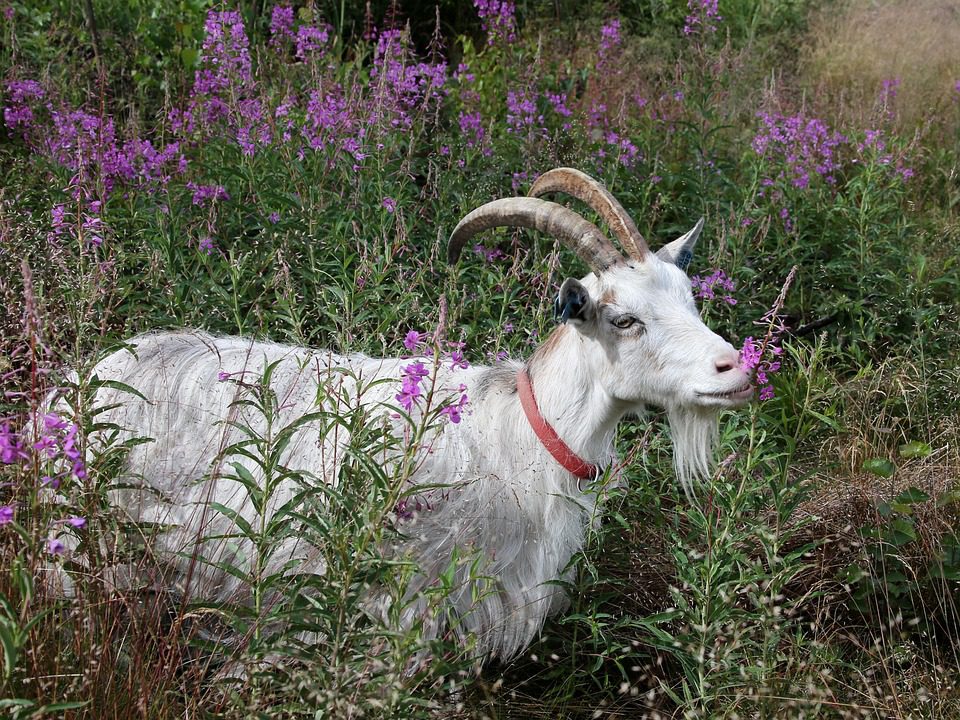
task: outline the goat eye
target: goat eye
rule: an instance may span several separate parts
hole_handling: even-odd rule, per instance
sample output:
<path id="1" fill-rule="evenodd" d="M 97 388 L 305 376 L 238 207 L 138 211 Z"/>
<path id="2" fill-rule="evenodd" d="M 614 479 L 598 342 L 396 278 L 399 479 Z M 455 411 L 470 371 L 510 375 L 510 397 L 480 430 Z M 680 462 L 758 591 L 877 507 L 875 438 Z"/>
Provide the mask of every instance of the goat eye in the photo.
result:
<path id="1" fill-rule="evenodd" d="M 637 323 L 638 319 L 631 315 L 622 315 L 612 319 L 612 324 L 619 329 L 626 329 L 631 327 Z"/>

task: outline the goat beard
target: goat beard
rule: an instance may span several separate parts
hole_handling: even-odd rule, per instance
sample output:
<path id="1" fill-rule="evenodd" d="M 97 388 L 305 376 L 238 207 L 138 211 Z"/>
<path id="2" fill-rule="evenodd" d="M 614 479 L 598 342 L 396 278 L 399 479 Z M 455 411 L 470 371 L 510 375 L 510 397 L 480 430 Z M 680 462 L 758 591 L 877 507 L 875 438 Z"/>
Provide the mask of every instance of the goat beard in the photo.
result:
<path id="1" fill-rule="evenodd" d="M 668 411 L 668 415 L 673 444 L 674 464 L 678 478 L 687 496 L 692 498 L 694 482 L 698 479 L 709 477 L 713 459 L 713 452 L 718 436 L 718 422 L 719 412 L 715 409 L 678 407 Z"/>

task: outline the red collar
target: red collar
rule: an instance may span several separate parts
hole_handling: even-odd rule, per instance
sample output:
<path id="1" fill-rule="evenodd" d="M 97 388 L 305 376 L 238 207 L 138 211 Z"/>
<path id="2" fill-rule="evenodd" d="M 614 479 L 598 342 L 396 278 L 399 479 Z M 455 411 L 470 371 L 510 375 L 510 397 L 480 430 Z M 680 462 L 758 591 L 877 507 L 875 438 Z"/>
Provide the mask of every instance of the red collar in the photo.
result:
<path id="1" fill-rule="evenodd" d="M 579 479 L 595 479 L 600 475 L 600 469 L 596 466 L 586 462 L 570 449 L 540 412 L 533 390 L 531 380 L 525 367 L 517 373 L 517 386 L 522 407 L 527 419 L 538 438 L 544 446 L 561 466 Z"/>

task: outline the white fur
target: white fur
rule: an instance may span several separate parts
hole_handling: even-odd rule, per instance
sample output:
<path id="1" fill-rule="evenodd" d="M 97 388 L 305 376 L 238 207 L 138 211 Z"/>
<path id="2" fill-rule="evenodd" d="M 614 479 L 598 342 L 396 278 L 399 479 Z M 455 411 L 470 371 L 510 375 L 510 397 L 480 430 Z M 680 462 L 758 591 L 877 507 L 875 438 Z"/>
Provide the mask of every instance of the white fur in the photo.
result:
<path id="1" fill-rule="evenodd" d="M 217 381 L 222 371 L 251 384 L 259 380 L 267 363 L 278 363 L 271 382 L 281 408 L 275 429 L 318 409 L 344 413 L 352 407 L 364 407 L 370 422 L 385 422 L 398 434 L 404 427 L 393 415 L 403 366 L 411 360 L 334 355 L 330 352 L 193 332 L 141 335 L 97 365 L 95 375 L 133 386 L 146 400 L 112 386 L 97 391 L 96 406 L 114 406 L 97 417 L 124 429 L 121 437 L 142 436 L 153 439 L 130 450 L 126 471 L 138 487 L 117 493 L 113 500 L 137 521 L 163 523 L 170 529 L 158 535 L 153 547 L 174 566 L 174 581 L 186 593 L 213 600 L 243 600 L 244 586 L 214 565 L 219 561 L 242 563 L 252 552 L 246 542 L 202 539 L 234 532 L 232 521 L 209 507 L 214 500 L 253 520 L 250 499 L 235 481 L 222 477 L 239 458 L 223 456 L 226 448 L 243 437 L 237 425 L 265 431 L 261 415 L 231 403 L 244 395 L 236 382 Z M 459 424 L 446 423 L 421 454 L 409 482 L 416 486 L 446 486 L 442 491 L 425 490 L 431 507 L 399 527 L 406 539 L 393 551 L 412 558 L 420 566 L 402 606 L 405 625 L 422 618 L 428 638 L 450 629 L 460 639 L 475 636 L 477 656 L 513 657 L 535 637 L 547 616 L 562 607 L 565 599 L 555 584 L 582 543 L 597 502 L 596 489 L 586 490 L 546 452 L 525 418 L 517 396 L 515 374 L 522 364 L 510 361 L 494 368 L 474 366 L 466 370 L 435 369 L 439 387 L 466 385 L 470 409 Z M 569 446 L 586 460 L 607 467 L 614 459 L 613 437 L 619 418 L 650 403 L 666 407 L 673 431 L 678 472 L 685 485 L 708 469 L 718 409 L 743 402 L 697 394 L 731 392 L 749 383 L 743 371 L 717 367 L 737 360 L 735 351 L 700 322 L 686 276 L 673 265 L 652 257 L 636 267 L 619 267 L 582 281 L 596 305 L 597 319 L 561 325 L 527 363 L 541 411 Z M 281 463 L 321 483 L 336 484 L 347 438 L 317 421 L 305 424 L 282 454 Z M 449 565 L 456 547 L 461 555 L 478 552 L 477 581 L 462 564 L 444 612 L 429 608 L 423 593 Z M 275 551 L 269 573 L 293 566 L 296 572 L 326 573 L 322 552 L 295 537 Z M 609 324 L 609 317 L 626 311 L 643 320 L 643 333 L 621 333 Z M 286 480 L 275 495 L 268 516 L 293 495 L 297 484 Z M 264 481 L 254 462 L 242 461 L 257 480 Z M 382 608 L 387 601 L 374 590 L 371 603 Z M 459 618 L 455 628 L 446 628 L 450 616 Z M 191 560 L 198 552 L 208 563 Z"/>

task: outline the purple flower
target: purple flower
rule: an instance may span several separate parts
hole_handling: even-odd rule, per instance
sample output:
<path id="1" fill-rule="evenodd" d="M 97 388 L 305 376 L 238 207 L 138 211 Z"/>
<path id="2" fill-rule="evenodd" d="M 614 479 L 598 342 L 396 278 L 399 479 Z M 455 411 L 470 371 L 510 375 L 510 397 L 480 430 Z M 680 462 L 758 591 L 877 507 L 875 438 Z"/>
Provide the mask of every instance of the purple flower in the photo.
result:
<path id="1" fill-rule="evenodd" d="M 277 5 L 272 9 L 270 27 L 271 38 L 270 45 L 276 47 L 285 39 L 292 39 L 294 36 L 293 28 L 294 20 L 294 12 L 293 7 Z"/>
<path id="2" fill-rule="evenodd" d="M 0 424 L 0 461 L 4 464 L 11 464 L 18 461 L 27 459 L 29 455 L 23 447 L 22 441 L 19 435 L 11 429 L 8 423 Z"/>
<path id="3" fill-rule="evenodd" d="M 544 96 L 550 104 L 555 112 L 564 119 L 568 118 L 573 114 L 567 105 L 568 98 L 566 94 L 560 93 L 553 93 L 547 92 Z M 564 131 L 570 130 L 573 125 L 565 120 L 562 125 Z"/>
<path id="4" fill-rule="evenodd" d="M 734 305 L 738 302 L 729 294 L 736 290 L 736 282 L 721 269 L 715 269 L 709 276 L 694 275 L 691 279 L 691 283 L 695 291 L 695 298 L 703 300 L 711 301 L 717 298 L 719 290 L 721 300 L 730 305 Z"/>
<path id="5" fill-rule="evenodd" d="M 683 30 L 685 35 L 692 35 L 699 32 L 710 33 L 716 32 L 718 23 L 723 20 L 718 11 L 718 0 L 688 0 L 688 8 L 690 13 L 686 18 Z"/>
<path id="6" fill-rule="evenodd" d="M 301 60 L 305 60 L 308 55 L 324 48 L 329 38 L 329 32 L 327 28 L 321 28 L 305 25 L 298 28 L 295 39 L 296 51 L 296 57 Z"/>
<path id="7" fill-rule="evenodd" d="M 606 67 L 615 51 L 621 45 L 620 26 L 620 19 L 613 19 L 605 23 L 601 28 L 601 38 L 598 52 L 599 58 L 597 65 L 598 70 Z"/>
<path id="8" fill-rule="evenodd" d="M 783 349 L 778 345 L 779 339 L 779 332 L 773 332 L 767 336 L 766 344 L 758 344 L 753 337 L 746 338 L 740 352 L 740 368 L 747 372 L 753 372 L 756 382 L 760 387 L 759 399 L 762 401 L 772 399 L 775 395 L 769 375 L 776 373 L 781 367 L 780 357 Z M 768 352 L 770 357 L 764 357 Z"/>
<path id="9" fill-rule="evenodd" d="M 754 369 L 758 366 L 761 356 L 761 352 L 760 348 L 756 343 L 752 336 L 746 338 L 740 352 L 740 367 L 745 371 L 749 371 Z"/>
<path id="10" fill-rule="evenodd" d="M 528 178 L 528 173 L 525 171 L 521 171 L 512 173 L 512 188 L 515 193 L 527 182 Z"/>
<path id="11" fill-rule="evenodd" d="M 193 191 L 192 204 L 202 207 L 211 201 L 224 201 L 230 199 L 230 195 L 223 186 L 215 184 L 211 185 L 201 185 L 191 182 L 187 182 L 186 188 Z"/>
<path id="12" fill-rule="evenodd" d="M 463 353 L 464 342 L 451 342 L 447 344 L 453 349 L 449 353 L 448 357 L 450 361 L 450 369 L 452 370 L 469 368 L 469 362 L 465 360 Z"/>
<path id="13" fill-rule="evenodd" d="M 272 224 L 277 224 L 280 220 L 280 214 L 275 211 L 269 214 L 268 219 Z"/>
<path id="14" fill-rule="evenodd" d="M 487 42 L 490 47 L 502 41 L 512 43 L 516 38 L 515 4 L 509 0 L 472 0 L 481 21 L 481 24 L 488 37 Z"/>
<path id="15" fill-rule="evenodd" d="M 446 405 L 441 409 L 439 414 L 446 417 L 452 424 L 460 424 L 462 412 L 469 401 L 467 395 L 464 391 L 466 386 L 460 385 L 461 393 L 459 400 L 455 403 L 451 403 Z"/>
<path id="16" fill-rule="evenodd" d="M 447 67 L 445 62 L 430 63 L 413 61 L 413 53 L 408 47 L 408 39 L 400 30 L 387 30 L 380 34 L 374 53 L 373 67 L 370 72 L 373 91 L 366 104 L 367 110 L 366 125 L 375 128 L 406 129 L 412 125 L 412 111 L 425 108 L 429 102 L 439 103 L 446 91 Z"/>
<path id="17" fill-rule="evenodd" d="M 406 333 L 403 344 L 406 349 L 411 352 L 415 352 L 419 346 L 426 339 L 426 334 L 411 329 Z"/>
<path id="18" fill-rule="evenodd" d="M 31 80 L 13 80 L 6 83 L 8 105 L 4 107 L 3 115 L 5 124 L 11 129 L 22 128 L 27 131 L 32 127 L 34 119 L 33 104 L 46 96 L 41 84 Z"/>
<path id="19" fill-rule="evenodd" d="M 508 132 L 524 135 L 528 133 L 535 135 L 545 135 L 544 116 L 539 112 L 535 100 L 525 88 L 518 91 L 508 90 L 506 103 L 507 107 L 506 119 Z"/>
<path id="20" fill-rule="evenodd" d="M 81 529 L 85 527 L 86 523 L 86 518 L 79 516 L 72 516 L 66 519 L 65 523 L 70 526 L 77 529 Z"/>
<path id="21" fill-rule="evenodd" d="M 753 138 L 752 147 L 758 155 L 770 161 L 782 164 L 785 169 L 780 172 L 780 177 L 789 180 L 795 188 L 806 189 L 814 177 L 819 177 L 829 184 L 835 184 L 834 172 L 840 167 L 834 155 L 837 147 L 848 140 L 838 132 L 831 132 L 823 121 L 798 115 L 790 117 L 762 112 L 757 115 L 765 125 Z"/>
<path id="22" fill-rule="evenodd" d="M 396 202 L 393 198 L 389 197 L 384 197 L 382 200 L 382 206 L 386 209 L 388 213 L 394 213 L 396 209 Z"/>
<path id="23" fill-rule="evenodd" d="M 401 391 L 395 395 L 396 399 L 407 412 L 411 411 L 413 405 L 423 394 L 420 385 L 423 379 L 430 373 L 422 362 L 418 361 L 407 365 L 402 368 L 403 377 Z"/>
<path id="24" fill-rule="evenodd" d="M 219 371 L 217 376 L 218 382 L 224 382 L 230 379 L 233 374 L 228 372 L 223 371 Z"/>
<path id="25" fill-rule="evenodd" d="M 9 523 L 13 521 L 14 515 L 14 509 L 12 505 L 5 505 L 0 507 L 0 525 L 4 525 Z"/>
<path id="26" fill-rule="evenodd" d="M 215 250 L 215 243 L 213 238 L 209 236 L 205 236 L 199 241 L 198 245 L 198 249 L 203 252 L 207 255 L 212 255 Z"/>
<path id="27" fill-rule="evenodd" d="M 47 549 L 50 554 L 55 555 L 62 555 L 65 551 L 65 546 L 59 539 L 55 538 L 49 538 L 47 545 Z"/>
<path id="28" fill-rule="evenodd" d="M 315 90 L 311 90 L 307 104 L 305 122 L 302 132 L 311 149 L 318 150 L 337 144 L 338 140 L 354 132 L 355 120 L 344 97 L 342 88 L 336 86 L 325 93 Z"/>
<path id="29" fill-rule="evenodd" d="M 461 135 L 465 138 L 467 147 L 477 147 L 482 146 L 485 134 L 481 113 L 477 112 L 470 113 L 461 111 L 458 118 Z"/>
<path id="30" fill-rule="evenodd" d="M 490 263 L 507 256 L 498 248 L 489 248 L 481 244 L 475 244 L 472 249 L 475 254 L 483 257 L 485 262 Z"/>
<path id="31" fill-rule="evenodd" d="M 199 95 L 216 94 L 230 88 L 233 82 L 247 84 L 252 82 L 252 64 L 249 51 L 249 43 L 241 14 L 236 11 L 221 11 L 209 10 L 205 23 L 205 36 L 202 46 L 202 59 L 206 69 L 198 71 L 195 79 L 194 92 Z"/>

